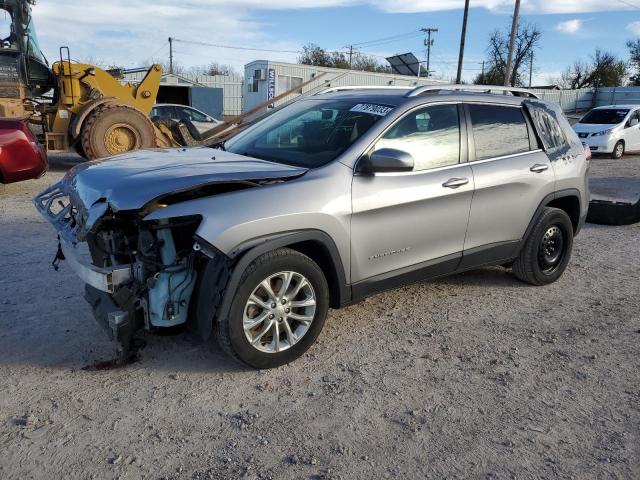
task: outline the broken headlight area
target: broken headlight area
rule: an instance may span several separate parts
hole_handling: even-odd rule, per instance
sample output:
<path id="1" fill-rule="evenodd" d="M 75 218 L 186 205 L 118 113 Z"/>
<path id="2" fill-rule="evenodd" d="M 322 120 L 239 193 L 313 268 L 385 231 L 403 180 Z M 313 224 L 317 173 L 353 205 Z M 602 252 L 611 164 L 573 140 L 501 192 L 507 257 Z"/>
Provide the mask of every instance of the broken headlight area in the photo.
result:
<path id="1" fill-rule="evenodd" d="M 117 342 L 118 356 L 126 356 L 134 335 L 140 328 L 152 331 L 162 328 L 175 327 L 187 323 L 190 304 L 195 287 L 199 268 L 205 257 L 198 249 L 194 248 L 196 230 L 201 221 L 201 216 L 184 217 L 168 220 L 145 222 L 138 215 L 121 212 L 117 214 L 108 214 L 99 221 L 86 239 L 93 267 L 102 271 L 120 271 L 124 265 L 132 271 L 127 283 L 113 286 L 112 291 L 106 292 L 88 283 L 85 297 L 92 306 L 97 320 L 105 327 L 111 338 Z"/>

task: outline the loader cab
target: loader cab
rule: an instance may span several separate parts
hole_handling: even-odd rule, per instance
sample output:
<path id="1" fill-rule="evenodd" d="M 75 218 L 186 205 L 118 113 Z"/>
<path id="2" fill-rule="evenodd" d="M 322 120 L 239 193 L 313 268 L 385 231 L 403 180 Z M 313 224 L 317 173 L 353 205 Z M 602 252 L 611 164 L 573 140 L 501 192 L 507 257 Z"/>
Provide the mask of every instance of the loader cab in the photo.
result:
<path id="1" fill-rule="evenodd" d="M 27 0 L 0 0 L 0 82 L 6 86 L 7 91 L 0 91 L 0 98 L 20 98 L 22 89 L 27 98 L 39 97 L 54 88 L 56 83 L 47 61 L 40 48 L 31 14 L 31 2 Z"/>

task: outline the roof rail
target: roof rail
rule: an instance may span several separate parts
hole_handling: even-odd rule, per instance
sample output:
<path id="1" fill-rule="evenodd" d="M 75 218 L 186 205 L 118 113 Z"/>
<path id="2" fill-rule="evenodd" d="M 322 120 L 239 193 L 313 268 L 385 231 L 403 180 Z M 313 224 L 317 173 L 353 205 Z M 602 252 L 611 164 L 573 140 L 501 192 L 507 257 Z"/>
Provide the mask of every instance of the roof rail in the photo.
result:
<path id="1" fill-rule="evenodd" d="M 371 85 L 365 86 L 344 86 L 330 87 L 324 90 L 320 91 L 313 95 L 318 95 L 337 92 L 341 91 L 362 90 L 377 90 L 381 89 L 400 90 L 408 90 L 412 88 L 412 86 L 391 86 L 377 85 L 379 86 Z"/>
<path id="2" fill-rule="evenodd" d="M 524 97 L 525 96 L 538 99 L 540 97 L 532 92 L 523 88 L 488 85 L 469 85 L 451 84 L 449 85 L 442 85 L 420 86 L 413 89 L 405 95 L 408 98 L 414 97 L 428 93 L 436 93 L 444 91 L 478 92 L 482 93 L 503 92 L 500 94 L 506 94 L 510 93 L 514 96 Z"/>

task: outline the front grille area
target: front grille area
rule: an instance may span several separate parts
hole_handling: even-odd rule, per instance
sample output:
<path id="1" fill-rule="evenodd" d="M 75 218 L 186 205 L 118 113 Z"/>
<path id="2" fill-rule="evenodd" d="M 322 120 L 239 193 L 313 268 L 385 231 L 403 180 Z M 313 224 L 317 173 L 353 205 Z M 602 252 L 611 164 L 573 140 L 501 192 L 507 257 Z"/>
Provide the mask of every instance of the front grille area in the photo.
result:
<path id="1" fill-rule="evenodd" d="M 40 193 L 34 200 L 34 204 L 43 217 L 48 220 L 67 241 L 76 244 L 78 240 L 83 223 L 81 214 L 78 208 L 73 202 L 70 194 L 65 191 L 63 184 L 59 183 Z"/>

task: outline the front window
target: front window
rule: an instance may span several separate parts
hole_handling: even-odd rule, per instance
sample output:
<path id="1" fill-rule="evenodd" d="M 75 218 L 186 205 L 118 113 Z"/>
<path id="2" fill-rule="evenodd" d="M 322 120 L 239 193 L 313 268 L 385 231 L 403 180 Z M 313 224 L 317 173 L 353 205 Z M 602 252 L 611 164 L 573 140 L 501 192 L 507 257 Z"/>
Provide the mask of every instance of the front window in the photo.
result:
<path id="1" fill-rule="evenodd" d="M 315 168 L 331 162 L 343 153 L 373 126 L 392 110 L 391 106 L 343 100 L 306 100 L 294 104 L 271 116 L 228 142 L 224 147 L 230 152 L 261 159 L 308 168 Z"/>
<path id="2" fill-rule="evenodd" d="M 628 114 L 630 109 L 597 109 L 590 112 L 579 122 L 583 124 L 603 124 L 614 125 L 622 123 Z"/>
<path id="3" fill-rule="evenodd" d="M 376 149 L 389 148 L 400 150 L 410 153 L 414 159 L 415 164 L 414 171 L 420 171 L 458 164 L 460 160 L 460 131 L 458 109 L 456 104 L 431 106 L 412 112 L 395 124 L 376 144 Z"/>

